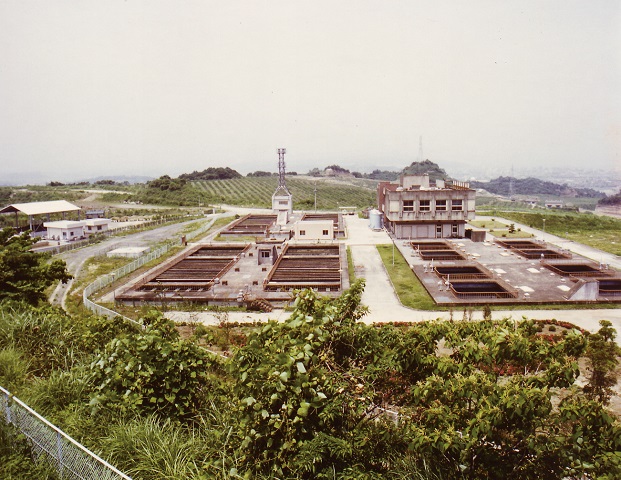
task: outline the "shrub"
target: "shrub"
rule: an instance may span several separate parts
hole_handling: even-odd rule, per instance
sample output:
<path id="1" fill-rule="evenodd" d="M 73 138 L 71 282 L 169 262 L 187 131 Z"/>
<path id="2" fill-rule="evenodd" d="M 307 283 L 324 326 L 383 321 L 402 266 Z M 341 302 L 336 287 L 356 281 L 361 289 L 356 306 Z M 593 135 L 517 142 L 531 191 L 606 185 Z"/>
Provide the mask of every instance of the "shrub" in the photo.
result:
<path id="1" fill-rule="evenodd" d="M 204 389 L 208 389 L 206 366 L 209 362 L 207 353 L 196 345 L 181 339 L 173 322 L 162 317 L 160 312 L 154 312 L 142 321 L 147 327 L 142 331 L 113 339 L 91 365 L 96 392 L 90 401 L 95 413 L 103 407 L 119 409 L 121 413 L 134 410 L 161 415 L 163 417 L 186 418 L 196 414 L 202 402 Z"/>

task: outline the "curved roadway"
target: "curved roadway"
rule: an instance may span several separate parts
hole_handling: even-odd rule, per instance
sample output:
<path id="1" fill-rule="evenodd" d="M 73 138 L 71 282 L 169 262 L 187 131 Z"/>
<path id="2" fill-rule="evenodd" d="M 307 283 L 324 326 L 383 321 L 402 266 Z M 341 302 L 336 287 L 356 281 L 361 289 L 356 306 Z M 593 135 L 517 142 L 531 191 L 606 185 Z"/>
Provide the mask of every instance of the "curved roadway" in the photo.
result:
<path id="1" fill-rule="evenodd" d="M 86 247 L 62 253 L 56 257 L 65 261 L 69 272 L 74 276 L 74 279 L 79 277 L 85 262 L 90 258 L 95 256 L 102 255 L 113 249 L 127 247 L 152 247 L 163 241 L 178 237 L 180 242 L 180 237 L 183 230 L 188 224 L 194 223 L 201 220 L 194 218 L 185 222 L 172 224 L 120 237 L 111 236 L 99 243 Z M 66 299 L 74 280 L 72 280 L 65 284 L 59 283 L 51 295 L 49 299 L 51 303 L 65 308 Z"/>

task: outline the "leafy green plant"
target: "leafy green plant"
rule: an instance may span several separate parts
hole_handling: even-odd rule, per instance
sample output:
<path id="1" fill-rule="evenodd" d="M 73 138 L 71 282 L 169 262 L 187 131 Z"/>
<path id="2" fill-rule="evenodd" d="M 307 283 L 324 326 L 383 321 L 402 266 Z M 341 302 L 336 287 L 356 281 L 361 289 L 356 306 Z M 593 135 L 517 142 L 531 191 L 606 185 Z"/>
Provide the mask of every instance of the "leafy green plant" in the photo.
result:
<path id="1" fill-rule="evenodd" d="M 589 336 L 586 355 L 590 363 L 589 368 L 590 373 L 588 383 L 583 389 L 589 398 L 596 399 L 604 405 L 608 403 L 613 393 L 612 387 L 618 382 L 615 374 L 615 370 L 619 362 L 618 357 L 621 353 L 621 351 L 614 341 L 616 333 L 612 326 L 611 322 L 601 319 L 600 324 L 601 327 L 598 332 Z"/>
<path id="2" fill-rule="evenodd" d="M 113 339 L 91 364 L 95 392 L 90 402 L 94 411 L 107 407 L 119 409 L 123 412 L 131 411 L 136 408 L 139 412 L 154 413 L 162 417 L 187 418 L 197 413 L 203 401 L 203 390 L 208 387 L 208 376 L 206 370 L 210 363 L 208 354 L 194 344 L 181 339 L 172 322 L 162 317 L 159 312 L 154 312 L 143 320 L 145 327 L 143 331 L 132 333 Z"/>

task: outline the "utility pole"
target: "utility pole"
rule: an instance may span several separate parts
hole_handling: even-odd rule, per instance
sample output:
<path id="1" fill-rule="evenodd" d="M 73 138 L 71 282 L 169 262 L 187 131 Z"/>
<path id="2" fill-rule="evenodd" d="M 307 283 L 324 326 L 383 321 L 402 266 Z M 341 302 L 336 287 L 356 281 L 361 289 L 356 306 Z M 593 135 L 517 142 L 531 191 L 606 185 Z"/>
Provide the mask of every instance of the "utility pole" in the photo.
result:
<path id="1" fill-rule="evenodd" d="M 317 211 L 317 182 L 315 179 L 314 186 L 314 208 L 315 214 Z"/>

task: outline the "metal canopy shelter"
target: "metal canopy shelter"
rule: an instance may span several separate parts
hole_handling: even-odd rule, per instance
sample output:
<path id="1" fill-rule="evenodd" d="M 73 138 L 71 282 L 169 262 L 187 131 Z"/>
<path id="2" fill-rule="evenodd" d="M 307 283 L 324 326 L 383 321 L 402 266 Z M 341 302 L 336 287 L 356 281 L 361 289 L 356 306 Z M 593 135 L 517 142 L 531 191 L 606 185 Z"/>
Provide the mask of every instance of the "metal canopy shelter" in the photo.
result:
<path id="1" fill-rule="evenodd" d="M 65 218 L 65 213 L 69 212 L 78 211 L 78 219 L 81 208 L 64 200 L 56 200 L 58 201 L 35 202 L 15 204 L 12 204 L 0 209 L 0 214 L 13 213 L 15 214 L 16 228 L 19 228 L 18 217 L 19 212 L 29 216 L 29 224 L 30 230 L 33 230 L 33 218 L 37 215 L 46 215 L 49 222 L 50 214 L 57 213 L 62 213 L 64 220 Z"/>

